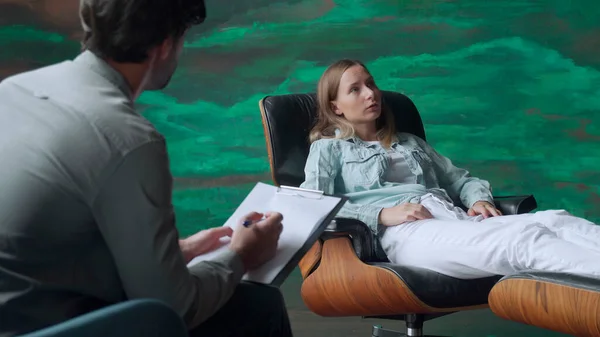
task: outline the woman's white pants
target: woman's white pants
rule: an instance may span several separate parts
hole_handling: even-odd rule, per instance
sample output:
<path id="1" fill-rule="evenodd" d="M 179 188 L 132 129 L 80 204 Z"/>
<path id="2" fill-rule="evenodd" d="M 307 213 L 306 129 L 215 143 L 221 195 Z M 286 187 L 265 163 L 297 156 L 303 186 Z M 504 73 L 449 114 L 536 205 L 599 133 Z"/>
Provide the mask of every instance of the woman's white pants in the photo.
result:
<path id="1" fill-rule="evenodd" d="M 428 193 L 421 200 L 421 204 L 431 212 L 435 219 L 413 221 L 386 228 L 381 237 L 381 244 L 390 261 L 396 264 L 426 268 L 446 275 L 464 279 L 478 278 L 495 275 L 508 275 L 527 270 L 561 272 L 600 277 L 600 227 L 587 220 L 573 216 L 563 210 L 550 210 L 518 215 L 509 215 L 485 219 L 481 216 L 470 217 L 461 209 Z"/>

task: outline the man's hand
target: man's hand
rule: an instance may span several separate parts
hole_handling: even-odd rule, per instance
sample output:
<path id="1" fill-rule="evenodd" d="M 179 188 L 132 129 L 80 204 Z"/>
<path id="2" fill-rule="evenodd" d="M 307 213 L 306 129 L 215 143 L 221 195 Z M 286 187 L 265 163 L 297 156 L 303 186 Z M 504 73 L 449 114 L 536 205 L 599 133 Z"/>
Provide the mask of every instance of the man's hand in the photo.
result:
<path id="1" fill-rule="evenodd" d="M 478 201 L 468 210 L 467 214 L 470 216 L 483 215 L 484 218 L 487 218 L 496 216 L 500 216 L 502 215 L 501 211 L 497 209 L 494 205 L 486 201 Z"/>
<path id="2" fill-rule="evenodd" d="M 179 243 L 181 249 L 186 263 L 190 262 L 196 256 L 207 253 L 219 248 L 225 244 L 220 239 L 224 237 L 230 237 L 234 231 L 229 226 L 224 226 L 222 227 L 216 227 L 201 231 L 185 239 L 180 240 Z"/>
<path id="3" fill-rule="evenodd" d="M 233 233 L 230 245 L 230 248 L 240 256 L 242 260 L 246 270 L 252 270 L 260 266 L 274 257 L 277 249 L 278 242 L 283 226 L 281 222 L 283 218 L 280 213 L 268 213 L 264 215 L 265 219 L 261 220 L 264 214 L 254 212 L 245 216 Z M 247 227 L 242 225 L 243 221 L 249 221 L 252 223 Z"/>
<path id="4" fill-rule="evenodd" d="M 420 204 L 410 203 L 405 203 L 389 208 L 385 208 L 380 212 L 379 217 L 379 223 L 388 226 L 395 226 L 405 222 L 412 221 L 427 219 L 431 219 L 433 217 L 429 210 Z"/>

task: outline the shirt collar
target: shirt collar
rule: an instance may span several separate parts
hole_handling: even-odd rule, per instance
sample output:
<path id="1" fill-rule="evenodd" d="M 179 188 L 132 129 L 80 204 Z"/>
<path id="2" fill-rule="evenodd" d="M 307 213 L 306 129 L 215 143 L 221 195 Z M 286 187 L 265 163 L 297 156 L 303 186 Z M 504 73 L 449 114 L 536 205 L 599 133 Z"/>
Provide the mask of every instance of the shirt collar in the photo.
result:
<path id="1" fill-rule="evenodd" d="M 340 129 L 335 129 L 335 137 L 343 140 L 352 142 L 358 145 L 365 146 L 369 146 L 372 144 L 368 144 L 357 136 L 354 136 L 340 137 L 341 132 Z"/>
<path id="2" fill-rule="evenodd" d="M 371 144 L 367 142 L 356 136 L 351 136 L 353 137 L 348 137 L 347 140 L 351 141 L 356 144 L 361 146 L 368 147 L 375 146 L 375 144 Z"/>
<path id="3" fill-rule="evenodd" d="M 109 81 L 114 85 L 120 89 L 127 97 L 132 98 L 132 92 L 125 78 L 115 69 L 102 59 L 94 54 L 93 52 L 86 50 L 76 57 L 73 62 L 85 65 L 93 71 Z"/>
<path id="4" fill-rule="evenodd" d="M 341 137 L 339 137 L 340 131 L 341 130 L 337 129 L 335 131 L 335 136 L 338 138 L 355 143 L 355 144 L 366 147 L 375 146 L 374 144 L 370 144 L 366 142 L 357 136 Z M 392 142 L 391 146 L 394 147 L 397 143 L 401 142 L 404 138 L 402 135 L 397 133 L 395 138 Z"/>

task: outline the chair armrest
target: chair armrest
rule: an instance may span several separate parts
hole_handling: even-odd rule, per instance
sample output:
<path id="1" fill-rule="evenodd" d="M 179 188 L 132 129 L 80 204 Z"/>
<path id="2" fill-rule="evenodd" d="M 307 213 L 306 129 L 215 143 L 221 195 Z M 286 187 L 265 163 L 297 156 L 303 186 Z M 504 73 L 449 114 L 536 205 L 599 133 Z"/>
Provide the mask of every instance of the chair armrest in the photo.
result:
<path id="1" fill-rule="evenodd" d="M 494 202 L 497 208 L 505 215 L 510 215 L 528 213 L 532 211 L 537 208 L 537 201 L 533 195 L 523 195 L 521 196 L 494 196 Z"/>
<path id="2" fill-rule="evenodd" d="M 343 236 L 348 236 L 351 240 L 353 246 L 357 256 L 361 261 L 366 262 L 373 261 L 375 257 L 374 255 L 375 249 L 374 235 L 369 227 L 363 222 L 359 220 L 348 218 L 335 218 L 328 226 L 320 238 L 323 240 Z"/>

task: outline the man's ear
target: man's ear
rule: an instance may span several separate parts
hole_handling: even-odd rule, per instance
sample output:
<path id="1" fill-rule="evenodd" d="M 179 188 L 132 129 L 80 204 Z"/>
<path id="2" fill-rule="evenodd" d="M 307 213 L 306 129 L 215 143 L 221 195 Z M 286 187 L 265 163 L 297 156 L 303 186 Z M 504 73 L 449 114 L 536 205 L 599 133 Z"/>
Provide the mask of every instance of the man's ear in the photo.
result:
<path id="1" fill-rule="evenodd" d="M 158 46 L 157 54 L 158 52 L 158 58 L 162 60 L 167 60 L 170 54 L 173 50 L 175 41 L 172 37 L 170 37 L 166 39 Z"/>
<path id="2" fill-rule="evenodd" d="M 341 116 L 343 113 L 337 106 L 337 105 L 336 101 L 331 101 L 330 103 L 332 111 L 337 115 Z"/>

